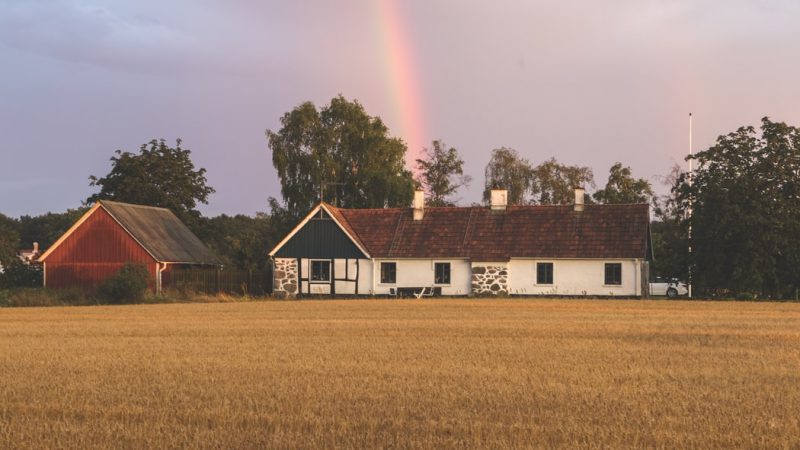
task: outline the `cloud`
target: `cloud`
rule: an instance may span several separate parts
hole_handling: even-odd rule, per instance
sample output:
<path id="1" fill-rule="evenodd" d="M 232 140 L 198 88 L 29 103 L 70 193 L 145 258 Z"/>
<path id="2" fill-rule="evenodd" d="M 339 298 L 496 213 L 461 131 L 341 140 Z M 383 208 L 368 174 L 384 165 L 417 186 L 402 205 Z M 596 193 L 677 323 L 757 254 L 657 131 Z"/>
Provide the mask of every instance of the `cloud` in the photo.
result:
<path id="1" fill-rule="evenodd" d="M 152 0 L 95 2 L 83 0 L 10 0 L 0 4 L 0 44 L 14 49 L 71 63 L 89 64 L 108 69 L 164 75 L 174 73 L 196 77 L 205 75 L 268 76 L 275 74 L 283 78 L 291 78 L 293 74 L 320 72 L 320 66 L 330 70 L 345 70 L 336 63 L 347 62 L 355 52 L 362 54 L 371 44 L 361 31 L 371 25 L 365 21 L 366 4 L 348 6 L 323 2 L 318 4 L 267 2 L 211 2 L 177 0 L 166 2 Z M 357 25 L 342 12 L 355 14 L 362 22 Z"/>
<path id="2" fill-rule="evenodd" d="M 338 93 L 360 100 L 370 114 L 382 117 L 394 135 L 400 135 L 386 62 L 392 57 L 381 40 L 382 26 L 373 0 L 301 1 L 243 0 L 0 0 L 0 99 L 0 159 L 0 189 L 12 189 L 25 178 L 13 165 L 43 169 L 59 189 L 42 190 L 38 200 L 16 195 L 3 208 L 51 207 L 52 192 L 59 190 L 66 208 L 87 195 L 86 175 L 106 170 L 108 154 L 116 148 L 131 148 L 152 137 L 185 137 L 218 191 L 209 210 L 241 213 L 262 208 L 264 197 L 279 194 L 263 133 L 265 128 L 277 129 L 281 115 L 306 99 L 322 105 Z M 618 160 L 630 165 L 638 177 L 663 173 L 686 152 L 686 114 L 695 112 L 695 146 L 710 144 L 716 136 L 767 116 L 793 123 L 800 121 L 800 65 L 793 56 L 800 53 L 800 2 L 791 0 L 518 0 L 394 0 L 401 9 L 416 64 L 404 69 L 416 71 L 421 86 L 428 141 L 439 137 L 460 150 L 475 181 L 462 196 L 466 202 L 479 198 L 484 165 L 492 148 L 511 145 L 535 162 L 554 156 L 565 163 L 591 165 L 601 183 L 610 164 Z"/>
<path id="3" fill-rule="evenodd" d="M 50 1 L 11 1 L 0 5 L 0 42 L 11 48 L 74 63 L 91 64 L 108 68 L 135 71 L 149 71 L 154 66 L 173 66 L 180 63 L 181 56 L 191 47 L 191 39 L 175 29 L 166 26 L 153 17 L 120 15 L 106 7 L 85 2 Z"/>

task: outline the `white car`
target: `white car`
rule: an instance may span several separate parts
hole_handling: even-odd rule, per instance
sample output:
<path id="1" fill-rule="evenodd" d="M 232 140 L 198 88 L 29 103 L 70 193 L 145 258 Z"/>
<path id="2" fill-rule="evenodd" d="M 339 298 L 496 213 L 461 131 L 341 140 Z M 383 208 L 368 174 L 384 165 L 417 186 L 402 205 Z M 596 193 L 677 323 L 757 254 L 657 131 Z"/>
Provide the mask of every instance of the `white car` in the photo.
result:
<path id="1" fill-rule="evenodd" d="M 660 277 L 655 277 L 650 284 L 650 294 L 654 296 L 666 296 L 670 298 L 674 298 L 688 294 L 688 289 L 687 284 L 676 279 L 671 279 Z"/>

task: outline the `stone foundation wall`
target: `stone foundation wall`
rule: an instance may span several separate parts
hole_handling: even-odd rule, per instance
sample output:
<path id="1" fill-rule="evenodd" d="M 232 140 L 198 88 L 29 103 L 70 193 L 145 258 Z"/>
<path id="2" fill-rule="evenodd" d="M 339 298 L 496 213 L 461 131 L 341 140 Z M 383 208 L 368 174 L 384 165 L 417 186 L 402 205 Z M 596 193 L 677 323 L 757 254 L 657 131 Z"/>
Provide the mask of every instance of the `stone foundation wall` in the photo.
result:
<path id="1" fill-rule="evenodd" d="M 472 266 L 471 291 L 472 295 L 482 296 L 491 295 L 508 295 L 508 268 L 501 266 Z"/>
<path id="2" fill-rule="evenodd" d="M 286 258 L 276 258 L 274 264 L 274 273 L 273 277 L 274 281 L 273 290 L 273 294 L 279 297 L 295 297 L 298 293 L 298 267 L 296 259 Z"/>

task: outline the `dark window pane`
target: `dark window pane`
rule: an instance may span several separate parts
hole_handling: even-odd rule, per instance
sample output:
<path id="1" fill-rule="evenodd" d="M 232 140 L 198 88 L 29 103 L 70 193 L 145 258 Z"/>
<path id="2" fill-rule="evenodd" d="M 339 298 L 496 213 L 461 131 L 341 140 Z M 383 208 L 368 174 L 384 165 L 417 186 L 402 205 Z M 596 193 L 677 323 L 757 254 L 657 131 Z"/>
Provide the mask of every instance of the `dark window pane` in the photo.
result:
<path id="1" fill-rule="evenodd" d="M 553 284 L 553 263 L 537 263 L 537 284 Z"/>
<path id="2" fill-rule="evenodd" d="M 330 261 L 311 261 L 311 281 L 330 281 Z"/>
<path id="3" fill-rule="evenodd" d="M 450 263 L 435 263 L 435 284 L 450 284 Z"/>
<path id="4" fill-rule="evenodd" d="M 621 272 L 621 263 L 605 263 L 605 285 L 622 285 Z"/>
<path id="5" fill-rule="evenodd" d="M 396 283 L 396 263 L 390 262 L 382 262 L 381 265 L 381 283 L 385 283 L 390 284 Z"/>

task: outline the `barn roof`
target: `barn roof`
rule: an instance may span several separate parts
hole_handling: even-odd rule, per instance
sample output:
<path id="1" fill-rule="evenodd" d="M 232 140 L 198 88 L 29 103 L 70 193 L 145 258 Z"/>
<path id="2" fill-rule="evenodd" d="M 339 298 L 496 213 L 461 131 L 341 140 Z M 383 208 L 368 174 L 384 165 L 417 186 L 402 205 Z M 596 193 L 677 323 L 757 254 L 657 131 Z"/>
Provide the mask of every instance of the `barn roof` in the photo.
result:
<path id="1" fill-rule="evenodd" d="M 219 258 L 204 245 L 169 209 L 163 208 L 101 200 L 92 208 L 69 230 L 43 254 L 40 260 L 45 260 L 50 253 L 89 216 L 98 208 L 102 208 L 156 260 L 160 262 L 213 265 L 221 264 Z"/>
<path id="2" fill-rule="evenodd" d="M 487 207 L 426 207 L 422 221 L 413 221 L 412 208 L 358 209 L 343 209 L 324 204 L 348 234 L 365 248 L 373 258 L 444 258 L 461 257 L 482 261 L 499 261 L 514 258 L 648 258 L 652 257 L 649 223 L 649 206 L 645 204 L 585 205 L 584 211 L 575 211 L 573 205 L 543 205 L 509 206 L 506 210 L 494 211 Z"/>

